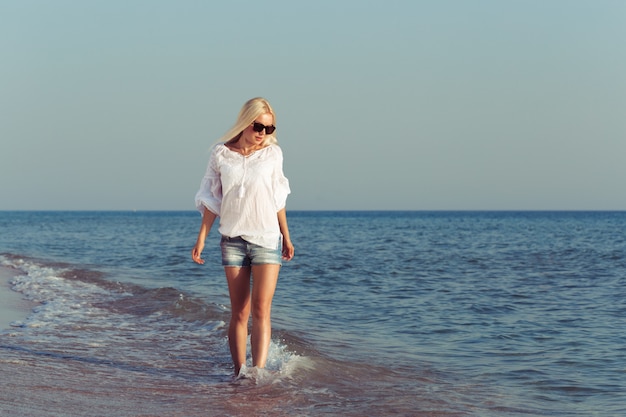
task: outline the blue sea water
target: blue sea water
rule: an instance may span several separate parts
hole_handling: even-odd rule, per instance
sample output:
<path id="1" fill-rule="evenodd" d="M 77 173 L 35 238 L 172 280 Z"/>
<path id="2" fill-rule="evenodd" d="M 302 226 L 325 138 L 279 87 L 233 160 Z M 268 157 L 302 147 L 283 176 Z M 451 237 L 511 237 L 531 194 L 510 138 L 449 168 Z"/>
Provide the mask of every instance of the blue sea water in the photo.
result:
<path id="1" fill-rule="evenodd" d="M 206 265 L 192 264 L 190 254 L 201 219 L 196 212 L 0 212 L 0 265 L 16 271 L 11 288 L 37 304 L 31 315 L 0 332 L 0 369 L 15 376 L 4 380 L 0 401 L 1 415 L 204 416 L 210 415 L 487 416 L 626 416 L 626 212 L 288 212 L 288 217 L 297 257 L 283 266 L 273 306 L 273 338 L 267 370 L 248 369 L 248 379 L 233 380 L 226 336 L 229 308 L 216 231 L 211 232 L 204 253 Z M 99 406 L 97 414 L 81 412 Z"/>

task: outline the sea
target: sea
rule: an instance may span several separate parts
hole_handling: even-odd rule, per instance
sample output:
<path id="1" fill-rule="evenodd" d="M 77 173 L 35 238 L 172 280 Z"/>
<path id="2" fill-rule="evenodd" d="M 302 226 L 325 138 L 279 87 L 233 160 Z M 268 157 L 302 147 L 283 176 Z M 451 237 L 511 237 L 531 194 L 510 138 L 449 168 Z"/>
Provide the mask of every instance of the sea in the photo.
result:
<path id="1" fill-rule="evenodd" d="M 240 377 L 234 377 L 227 340 L 229 301 L 219 250 L 219 234 L 214 227 L 204 250 L 205 266 L 192 263 L 190 254 L 202 219 L 196 211 L 10 212 L 0 212 L 0 266 L 15 272 L 9 286 L 32 306 L 32 310 L 0 332 L 0 416 L 60 416 L 185 416 L 626 416 L 626 212 L 354 211 L 292 211 L 287 213 L 296 257 L 282 266 L 272 311 L 272 340 L 267 368 L 255 369 L 250 362 Z"/>

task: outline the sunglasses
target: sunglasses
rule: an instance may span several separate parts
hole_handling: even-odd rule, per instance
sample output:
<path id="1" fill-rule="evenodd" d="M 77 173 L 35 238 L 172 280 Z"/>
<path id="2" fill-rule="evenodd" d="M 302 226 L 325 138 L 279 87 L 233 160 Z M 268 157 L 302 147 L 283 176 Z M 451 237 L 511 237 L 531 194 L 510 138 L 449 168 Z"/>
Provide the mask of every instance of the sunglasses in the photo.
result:
<path id="1" fill-rule="evenodd" d="M 256 132 L 262 132 L 265 128 L 265 133 L 269 135 L 270 134 L 271 134 L 275 131 L 276 127 L 272 125 L 266 126 L 262 124 L 257 122 L 253 122 L 253 130 Z"/>

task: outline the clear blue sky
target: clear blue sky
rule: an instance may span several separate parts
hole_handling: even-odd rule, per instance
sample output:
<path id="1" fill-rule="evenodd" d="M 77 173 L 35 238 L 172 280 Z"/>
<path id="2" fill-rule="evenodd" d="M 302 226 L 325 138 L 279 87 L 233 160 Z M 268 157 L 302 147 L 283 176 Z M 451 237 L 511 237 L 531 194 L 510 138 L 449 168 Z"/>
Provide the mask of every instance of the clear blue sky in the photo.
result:
<path id="1" fill-rule="evenodd" d="M 278 137 L 285 155 L 285 171 L 293 186 L 288 209 L 525 209 L 626 209 L 626 0 L 466 0 L 306 1 L 14 0 L 0 0 L 0 209 L 193 209 L 193 198 L 205 169 L 210 146 L 232 125 L 243 102 L 254 96 L 268 97 L 277 112 Z"/>

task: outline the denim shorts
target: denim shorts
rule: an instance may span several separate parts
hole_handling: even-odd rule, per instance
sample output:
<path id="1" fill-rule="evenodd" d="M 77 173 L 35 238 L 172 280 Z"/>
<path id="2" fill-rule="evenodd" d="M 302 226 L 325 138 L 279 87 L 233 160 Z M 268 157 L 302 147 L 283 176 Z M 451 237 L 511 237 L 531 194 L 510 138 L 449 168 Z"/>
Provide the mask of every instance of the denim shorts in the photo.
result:
<path id="1" fill-rule="evenodd" d="M 255 265 L 274 264 L 282 265 L 282 260 L 281 245 L 277 241 L 277 247 L 273 249 L 266 248 L 249 242 L 240 237 L 230 237 L 222 236 L 220 244 L 222 255 L 222 265 L 230 267 L 247 267 Z"/>

